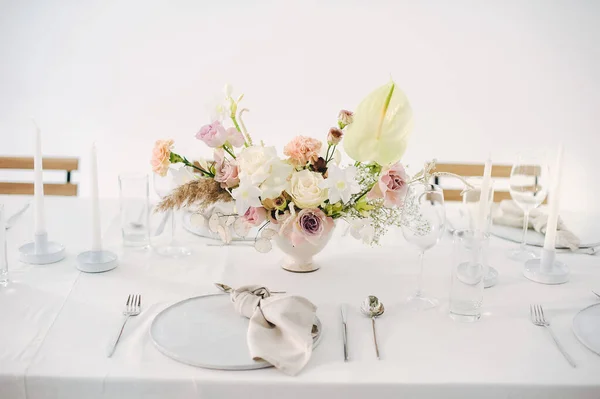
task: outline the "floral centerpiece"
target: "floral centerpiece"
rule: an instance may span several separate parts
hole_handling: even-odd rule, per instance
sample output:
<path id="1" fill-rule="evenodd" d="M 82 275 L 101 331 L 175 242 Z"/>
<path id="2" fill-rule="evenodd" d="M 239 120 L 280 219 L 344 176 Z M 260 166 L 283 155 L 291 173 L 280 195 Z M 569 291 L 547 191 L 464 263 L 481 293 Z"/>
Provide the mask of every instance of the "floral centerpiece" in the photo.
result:
<path id="1" fill-rule="evenodd" d="M 214 157 L 212 161 L 201 160 L 194 162 L 175 152 L 173 140 L 160 140 L 155 143 L 151 164 L 155 173 L 164 177 L 172 164 L 180 163 L 194 172 L 194 177 L 177 188 L 158 205 L 160 211 L 193 205 L 199 211 L 219 202 L 233 202 L 234 213 L 214 213 L 205 220 L 210 230 L 218 234 L 225 243 L 229 243 L 234 235 L 245 236 L 254 227 L 256 249 L 264 253 L 272 249 L 271 240 L 275 241 L 282 250 L 290 255 L 292 259 L 283 267 L 295 271 L 313 271 L 312 256 L 325 246 L 338 219 L 345 219 L 350 225 L 351 235 L 367 243 L 377 243 L 389 227 L 400 224 L 403 201 L 409 183 L 419 180 L 426 181 L 433 175 L 434 163 L 427 164 L 425 169 L 411 179 L 400 161 L 405 151 L 412 128 L 412 110 L 405 95 L 392 80 L 367 96 L 358 106 L 355 113 L 345 110 L 339 112 L 336 126 L 329 129 L 324 141 L 311 137 L 297 136 L 286 145 L 280 156 L 274 147 L 254 142 L 243 121 L 243 114 L 249 110 L 239 107 L 243 96 L 233 99 L 230 86 L 225 89 L 225 104 L 218 107 L 219 116 L 199 130 L 195 137 L 214 149 Z M 341 165 L 340 145 L 354 162 L 348 165 Z"/>

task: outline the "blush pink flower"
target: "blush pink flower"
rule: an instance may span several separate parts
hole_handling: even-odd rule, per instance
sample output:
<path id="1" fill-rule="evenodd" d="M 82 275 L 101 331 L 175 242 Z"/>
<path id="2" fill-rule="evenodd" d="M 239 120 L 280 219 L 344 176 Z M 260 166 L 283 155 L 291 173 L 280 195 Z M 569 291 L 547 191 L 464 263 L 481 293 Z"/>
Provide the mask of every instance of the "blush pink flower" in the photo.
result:
<path id="1" fill-rule="evenodd" d="M 228 135 L 226 130 L 223 126 L 219 121 L 215 121 L 211 124 L 205 125 L 201 127 L 200 131 L 194 136 L 198 139 L 201 140 L 210 147 L 215 148 L 221 147 L 227 141 Z"/>
<path id="2" fill-rule="evenodd" d="M 284 147 L 284 154 L 290 157 L 290 162 L 296 166 L 304 166 L 309 162 L 316 162 L 319 157 L 322 144 L 319 140 L 313 138 L 302 136 L 297 136 Z"/>
<path id="3" fill-rule="evenodd" d="M 253 227 L 261 225 L 262 223 L 266 221 L 267 215 L 265 208 L 261 207 L 249 207 L 248 209 L 242 217 L 242 219 L 245 224 Z"/>
<path id="4" fill-rule="evenodd" d="M 225 159 L 223 149 L 218 149 L 214 151 L 215 167 L 215 175 L 214 180 L 220 183 L 222 188 L 230 188 L 234 187 L 238 185 L 240 181 L 239 176 L 239 170 L 237 162 L 234 160 L 229 160 Z"/>
<path id="5" fill-rule="evenodd" d="M 226 130 L 227 136 L 227 141 L 234 147 L 238 148 L 243 146 L 245 142 L 245 139 L 242 133 L 235 128 L 231 127 Z"/>
<path id="6" fill-rule="evenodd" d="M 407 181 L 408 177 L 404 168 L 399 162 L 387 167 L 383 168 L 379 179 L 367 195 L 367 199 L 384 199 L 384 206 L 389 208 L 401 206 L 408 189 Z"/>
<path id="7" fill-rule="evenodd" d="M 301 245 L 305 240 L 312 244 L 316 245 L 322 237 L 327 235 L 333 227 L 334 223 L 332 218 L 327 216 L 323 211 L 317 208 L 312 209 L 303 209 L 297 214 L 289 237 L 293 246 Z"/>
<path id="8" fill-rule="evenodd" d="M 153 149 L 152 154 L 151 163 L 153 172 L 154 172 L 163 177 L 166 176 L 168 170 L 170 165 L 170 161 L 171 151 L 174 141 L 172 140 L 157 140 Z"/>

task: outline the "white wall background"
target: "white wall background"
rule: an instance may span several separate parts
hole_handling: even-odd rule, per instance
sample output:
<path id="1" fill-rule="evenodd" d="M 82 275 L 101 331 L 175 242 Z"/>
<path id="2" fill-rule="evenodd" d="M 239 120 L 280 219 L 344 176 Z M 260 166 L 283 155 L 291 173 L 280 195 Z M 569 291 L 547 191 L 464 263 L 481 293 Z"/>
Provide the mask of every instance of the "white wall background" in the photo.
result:
<path id="1" fill-rule="evenodd" d="M 417 125 L 404 161 L 414 165 L 434 157 L 447 161 L 483 161 L 490 151 L 496 162 L 511 162 L 518 150 L 553 149 L 563 139 L 567 150 L 563 202 L 565 208 L 598 208 L 595 200 L 600 197 L 597 175 L 600 140 L 600 0 L 542 1 L 299 1 L 295 2 L 106 0 L 68 1 L 0 0 L 0 154 L 30 154 L 33 128 L 26 117 L 34 115 L 43 129 L 45 154 L 54 155 L 76 155 L 82 158 L 81 195 L 90 193 L 85 177 L 90 144 L 96 140 L 100 154 L 102 196 L 117 196 L 117 174 L 122 171 L 149 170 L 148 158 L 156 138 L 175 138 L 178 149 L 190 157 L 210 154 L 192 135 L 209 120 L 206 106 L 227 82 L 246 94 L 245 103 L 252 110 L 245 119 L 254 137 L 280 146 L 299 133 L 324 138 L 340 108 L 354 108 L 369 91 L 386 82 L 391 74 L 411 99 Z"/>

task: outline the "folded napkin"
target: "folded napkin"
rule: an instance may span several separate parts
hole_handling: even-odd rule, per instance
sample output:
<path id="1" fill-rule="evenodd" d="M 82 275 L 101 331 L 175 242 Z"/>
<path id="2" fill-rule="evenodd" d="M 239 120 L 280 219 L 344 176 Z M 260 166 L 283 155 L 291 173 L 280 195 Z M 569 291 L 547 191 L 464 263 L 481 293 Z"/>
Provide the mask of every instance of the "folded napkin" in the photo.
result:
<path id="1" fill-rule="evenodd" d="M 313 341 L 311 332 L 315 318 L 316 306 L 303 297 L 282 295 L 272 296 L 269 290 L 261 286 L 252 285 L 241 287 L 231 292 L 231 299 L 237 312 L 250 319 L 247 338 L 250 353 L 254 360 L 263 359 L 288 375 L 295 375 L 306 365 L 312 354 Z"/>
<path id="2" fill-rule="evenodd" d="M 495 224 L 522 228 L 524 221 L 524 211 L 512 200 L 502 200 L 499 205 L 495 205 L 493 212 L 493 223 Z M 576 235 L 569 231 L 561 219 L 559 217 L 557 226 L 556 247 L 567 247 L 573 250 L 579 249 L 580 240 Z M 548 215 L 537 209 L 530 210 L 528 229 L 533 229 L 538 232 L 545 235 L 548 219 Z"/>

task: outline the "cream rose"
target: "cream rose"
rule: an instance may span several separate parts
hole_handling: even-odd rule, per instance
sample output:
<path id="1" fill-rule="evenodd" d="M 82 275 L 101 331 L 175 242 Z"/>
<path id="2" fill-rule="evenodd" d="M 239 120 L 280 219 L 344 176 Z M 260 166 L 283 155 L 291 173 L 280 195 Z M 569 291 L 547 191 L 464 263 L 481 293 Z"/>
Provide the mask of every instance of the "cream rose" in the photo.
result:
<path id="1" fill-rule="evenodd" d="M 321 188 L 320 186 L 324 179 L 320 173 L 312 172 L 306 169 L 293 173 L 290 182 L 290 193 L 295 204 L 300 208 L 315 208 L 322 204 L 328 197 L 327 189 Z"/>

